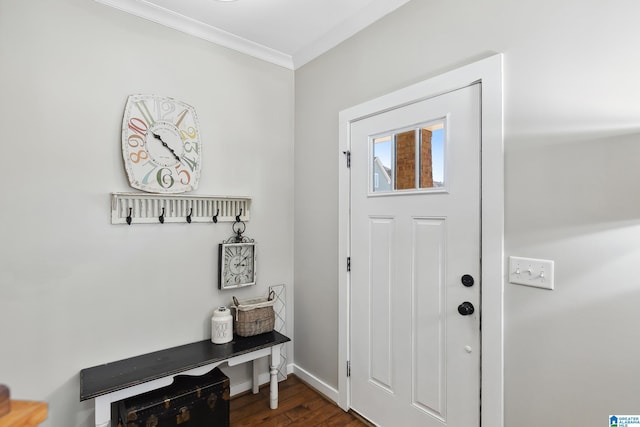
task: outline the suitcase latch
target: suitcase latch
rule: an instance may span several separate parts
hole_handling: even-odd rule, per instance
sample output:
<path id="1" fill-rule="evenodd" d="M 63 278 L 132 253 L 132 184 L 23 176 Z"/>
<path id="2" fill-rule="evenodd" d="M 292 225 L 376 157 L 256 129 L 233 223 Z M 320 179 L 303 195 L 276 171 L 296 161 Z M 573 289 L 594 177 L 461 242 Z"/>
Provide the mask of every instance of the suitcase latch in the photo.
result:
<path id="1" fill-rule="evenodd" d="M 176 423 L 177 425 L 181 424 L 190 420 L 190 412 L 188 408 L 186 407 L 181 407 L 176 417 Z"/>
<path id="2" fill-rule="evenodd" d="M 147 420 L 146 425 L 146 427 L 157 427 L 158 425 L 158 419 L 155 415 L 151 415 Z"/>

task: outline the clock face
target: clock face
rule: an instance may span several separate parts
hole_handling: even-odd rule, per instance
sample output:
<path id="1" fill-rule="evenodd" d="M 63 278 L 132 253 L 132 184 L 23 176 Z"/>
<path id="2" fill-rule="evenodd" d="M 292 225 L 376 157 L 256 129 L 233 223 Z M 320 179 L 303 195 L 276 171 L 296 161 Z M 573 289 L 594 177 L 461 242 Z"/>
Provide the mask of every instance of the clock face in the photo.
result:
<path id="1" fill-rule="evenodd" d="M 126 172 L 131 186 L 144 191 L 158 193 L 178 193 L 195 190 L 199 183 L 201 164 L 201 148 L 200 135 L 197 117 L 193 107 L 175 99 L 153 95 L 138 94 L 129 96 L 125 108 L 122 129 L 122 149 Z"/>
<path id="2" fill-rule="evenodd" d="M 219 265 L 220 278 L 219 285 L 220 289 L 234 288 L 256 284 L 255 259 L 255 243 L 224 243 L 220 244 Z"/>

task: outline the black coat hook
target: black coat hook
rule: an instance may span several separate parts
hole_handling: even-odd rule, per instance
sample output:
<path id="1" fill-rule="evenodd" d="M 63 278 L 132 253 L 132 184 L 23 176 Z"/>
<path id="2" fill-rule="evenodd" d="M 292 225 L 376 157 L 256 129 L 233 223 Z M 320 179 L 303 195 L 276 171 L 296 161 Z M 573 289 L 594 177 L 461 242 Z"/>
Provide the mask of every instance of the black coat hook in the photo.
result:
<path id="1" fill-rule="evenodd" d="M 213 215 L 212 220 L 215 224 L 216 223 L 218 222 L 219 208 L 218 208 L 216 213 L 217 214 Z"/>
<path id="2" fill-rule="evenodd" d="M 126 216 L 126 221 L 128 225 L 131 225 L 132 219 L 132 209 L 130 206 L 129 211 L 129 213 L 127 217 Z"/>
<path id="3" fill-rule="evenodd" d="M 236 215 L 236 222 L 241 222 L 241 218 L 240 218 L 243 212 L 243 210 L 241 207 L 239 215 Z"/>
<path id="4" fill-rule="evenodd" d="M 161 224 L 165 223 L 164 222 L 165 213 L 165 209 L 163 206 L 162 210 L 162 214 L 158 217 L 160 218 L 158 218 Z"/>
<path id="5" fill-rule="evenodd" d="M 186 218 L 187 223 L 191 223 L 192 221 L 192 213 L 193 209 L 191 206 L 190 211 Z"/>

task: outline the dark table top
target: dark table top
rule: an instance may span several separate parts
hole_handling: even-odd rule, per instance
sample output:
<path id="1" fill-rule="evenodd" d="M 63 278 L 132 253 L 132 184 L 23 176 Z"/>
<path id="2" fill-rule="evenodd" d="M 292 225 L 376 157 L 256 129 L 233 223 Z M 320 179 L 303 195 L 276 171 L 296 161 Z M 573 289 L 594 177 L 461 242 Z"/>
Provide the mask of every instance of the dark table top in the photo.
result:
<path id="1" fill-rule="evenodd" d="M 287 342 L 289 338 L 278 332 L 273 331 L 250 337 L 243 337 L 235 336 L 231 342 L 224 344 L 214 344 L 209 340 L 205 340 L 154 352 L 84 369 L 80 373 L 80 401 L 86 400 L 160 378 L 180 373 L 188 370 Z"/>

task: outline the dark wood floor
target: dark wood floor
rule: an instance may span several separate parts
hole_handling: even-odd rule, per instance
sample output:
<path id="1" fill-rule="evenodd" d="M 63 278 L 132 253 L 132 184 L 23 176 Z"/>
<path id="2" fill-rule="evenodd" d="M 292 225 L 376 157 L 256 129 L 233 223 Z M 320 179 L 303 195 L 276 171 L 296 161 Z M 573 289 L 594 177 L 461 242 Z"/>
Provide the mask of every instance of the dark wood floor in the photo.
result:
<path id="1" fill-rule="evenodd" d="M 278 409 L 272 411 L 269 407 L 269 385 L 262 386 L 258 394 L 247 393 L 232 399 L 230 403 L 231 412 L 230 417 L 230 427 L 257 426 L 303 426 L 307 427 L 320 426 L 333 426 L 346 427 L 367 426 L 371 425 L 360 420 L 353 415 L 345 412 L 332 402 L 326 399 L 295 376 L 289 374 L 288 379 L 279 383 L 279 402 Z"/>

